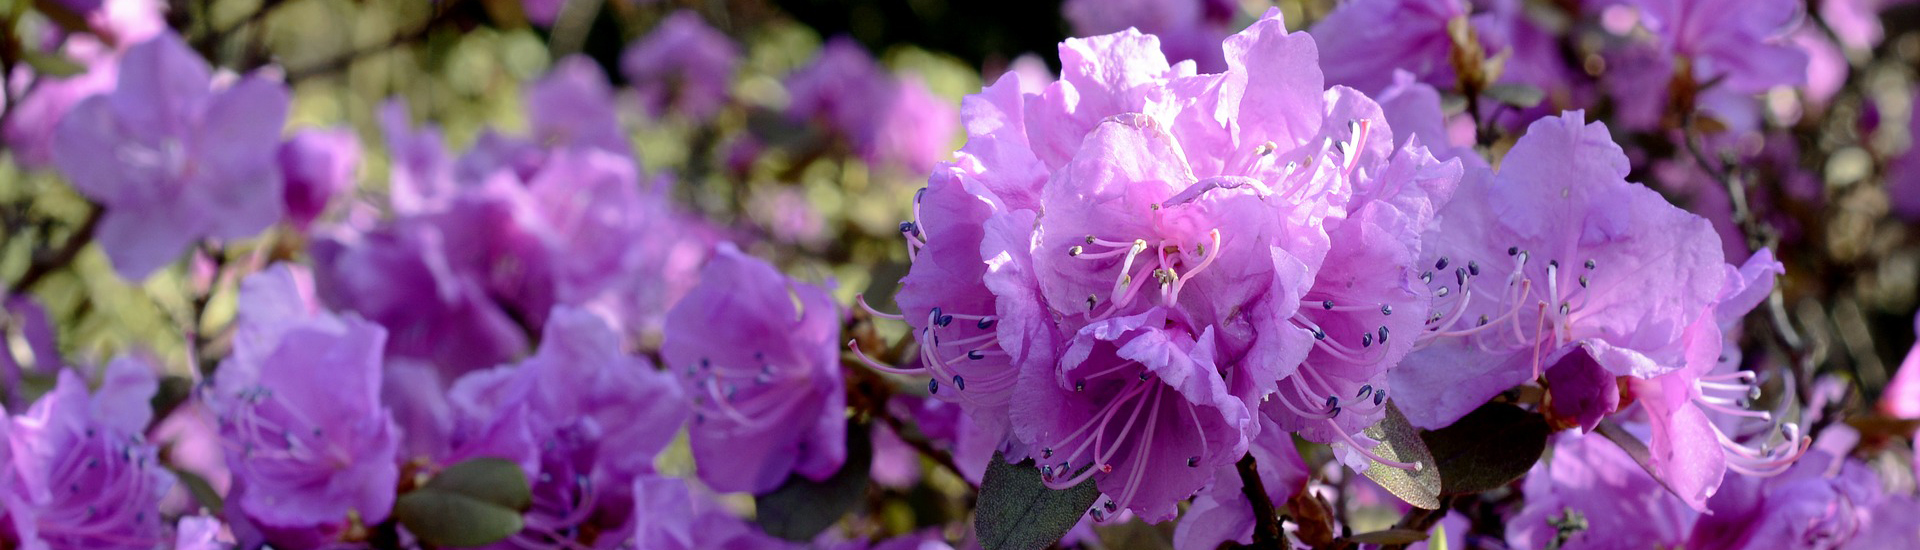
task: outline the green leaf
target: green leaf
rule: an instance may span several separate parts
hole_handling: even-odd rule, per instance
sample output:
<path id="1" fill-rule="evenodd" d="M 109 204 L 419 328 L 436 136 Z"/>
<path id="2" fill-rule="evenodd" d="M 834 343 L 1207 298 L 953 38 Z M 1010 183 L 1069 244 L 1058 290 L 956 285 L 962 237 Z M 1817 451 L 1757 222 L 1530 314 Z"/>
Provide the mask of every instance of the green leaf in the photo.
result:
<path id="1" fill-rule="evenodd" d="M 793 474 L 781 487 L 770 493 L 756 497 L 756 523 L 768 534 L 795 542 L 809 542 L 854 508 L 866 493 L 871 469 L 872 453 L 868 427 L 850 423 L 847 433 L 847 461 L 835 474 L 822 481 L 815 481 Z"/>
<path id="2" fill-rule="evenodd" d="M 495 458 L 477 458 L 456 464 L 439 473 L 423 486 L 400 496 L 395 502 L 394 514 L 398 521 L 422 541 L 435 546 L 469 547 L 491 544 L 519 532 L 525 525 L 521 514 L 531 503 L 530 487 L 522 470 L 513 461 Z"/>
<path id="3" fill-rule="evenodd" d="M 1018 464 L 1008 464 L 1000 453 L 996 453 L 985 472 L 977 501 L 975 526 L 981 547 L 986 550 L 1037 550 L 1050 546 L 1075 525 L 1099 496 L 1099 492 L 1091 478 L 1066 490 L 1052 490 L 1044 484 L 1040 472 L 1031 459 Z"/>
<path id="4" fill-rule="evenodd" d="M 1420 432 L 1409 423 L 1393 402 L 1389 399 L 1384 419 L 1364 431 L 1366 436 L 1380 442 L 1371 451 L 1378 456 L 1392 461 L 1417 464 L 1418 468 L 1410 470 L 1387 466 L 1374 461 L 1364 474 L 1397 497 L 1416 507 L 1436 511 L 1440 506 L 1439 499 L 1442 484 L 1439 471 L 1430 452 L 1420 436 Z"/>
<path id="5" fill-rule="evenodd" d="M 1544 98 L 1545 94 L 1540 88 L 1525 84 L 1511 83 L 1500 83 L 1488 87 L 1482 94 L 1502 103 L 1521 108 L 1531 108 L 1538 105 Z"/>
<path id="6" fill-rule="evenodd" d="M 86 72 L 86 66 L 62 54 L 55 52 L 45 52 L 34 50 L 24 50 L 22 54 L 22 60 L 28 64 L 38 74 L 54 77 L 64 77 L 76 75 Z"/>
<path id="7" fill-rule="evenodd" d="M 219 517 L 223 516 L 223 499 L 217 490 L 203 477 L 193 471 L 169 465 L 168 468 L 188 491 L 198 505 L 205 508 L 212 516 Z"/>
<path id="8" fill-rule="evenodd" d="M 1428 540 L 1428 534 L 1417 530 L 1398 528 L 1382 530 L 1352 535 L 1344 538 L 1345 540 L 1353 543 L 1379 545 L 1405 545 Z"/>
<path id="9" fill-rule="evenodd" d="M 1476 493 L 1501 487 L 1524 475 L 1538 460 L 1544 451 L 1551 431 L 1544 417 L 1508 403 L 1487 403 L 1447 427 L 1422 433 L 1422 438 L 1438 466 L 1444 494 Z"/>

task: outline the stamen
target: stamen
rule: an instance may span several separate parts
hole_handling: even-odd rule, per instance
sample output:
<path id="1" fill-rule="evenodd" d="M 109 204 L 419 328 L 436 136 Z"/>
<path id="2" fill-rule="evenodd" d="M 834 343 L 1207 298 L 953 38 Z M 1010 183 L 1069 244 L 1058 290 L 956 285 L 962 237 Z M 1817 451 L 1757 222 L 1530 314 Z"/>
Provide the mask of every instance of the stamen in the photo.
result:
<path id="1" fill-rule="evenodd" d="M 1445 270 L 1449 264 L 1449 260 L 1446 256 L 1441 256 L 1435 264 L 1434 270 L 1438 271 Z"/>
<path id="2" fill-rule="evenodd" d="M 1390 304 L 1382 304 L 1380 309 L 1382 315 L 1388 316 L 1392 315 L 1393 310 Z"/>
<path id="3" fill-rule="evenodd" d="M 1476 261 L 1470 261 L 1468 265 L 1468 270 L 1470 275 L 1478 276 L 1480 273 L 1480 269 Z"/>

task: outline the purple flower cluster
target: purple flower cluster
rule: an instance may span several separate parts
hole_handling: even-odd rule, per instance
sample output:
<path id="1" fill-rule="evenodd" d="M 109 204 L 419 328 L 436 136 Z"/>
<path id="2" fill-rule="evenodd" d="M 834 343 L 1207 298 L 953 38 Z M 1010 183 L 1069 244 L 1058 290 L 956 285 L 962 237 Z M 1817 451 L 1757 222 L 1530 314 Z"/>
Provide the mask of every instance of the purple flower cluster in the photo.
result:
<path id="1" fill-rule="evenodd" d="M 1780 424 L 1780 446 L 1753 432 L 1717 428 L 1706 414 L 1766 420 L 1769 414 L 1740 409 L 1732 398 L 1758 387 L 1753 372 L 1723 370 L 1723 330 L 1765 297 L 1780 266 L 1764 251 L 1742 267 L 1727 264 L 1709 223 L 1627 179 L 1627 160 L 1604 127 L 1575 112 L 1534 122 L 1495 171 L 1470 151 L 1426 146 L 1439 115 L 1431 88 L 1402 79 L 1379 103 L 1354 89 L 1323 84 L 1315 37 L 1286 31 L 1276 11 L 1224 42 L 1226 71 L 1210 75 L 1167 63 L 1156 37 L 1131 31 L 1068 41 L 1061 46 L 1062 77 L 1035 93 L 1022 93 L 1018 75 L 1005 77 L 963 103 L 969 143 L 931 176 L 902 232 L 914 261 L 896 299 L 921 351 L 913 369 L 874 364 L 883 371 L 930 374 L 929 393 L 961 405 L 983 429 L 1002 434 L 1011 459 L 1033 458 L 1050 485 L 1062 489 L 1091 478 L 1107 499 L 1092 511 L 1095 520 L 1124 508 L 1151 522 L 1171 519 L 1179 501 L 1213 486 L 1238 485 L 1231 465 L 1252 448 L 1284 446 L 1284 434 L 1336 445 L 1351 466 L 1429 467 L 1376 456 L 1362 430 L 1382 420 L 1390 395 L 1417 428 L 1442 428 L 1511 387 L 1531 384 L 1550 391 L 1550 418 L 1587 431 L 1610 416 L 1648 426 L 1661 479 L 1695 507 L 1714 494 L 1727 470 L 1750 475 L 1778 474 L 1803 452 L 1806 442 L 1793 423 Z"/>
<path id="2" fill-rule="evenodd" d="M 1885 176 L 1838 183 L 1846 158 L 1829 159 L 1826 180 L 1797 166 L 1823 145 L 1782 131 L 1796 116 L 1861 109 L 1844 58 L 1877 47 L 1883 1 L 1580 0 L 1350 0 L 1290 33 L 1279 8 L 1246 18 L 1238 3 L 1211 0 L 1068 1 L 1061 7 L 1078 34 L 1058 45 L 1058 77 L 1027 58 L 955 107 L 918 76 L 889 69 L 849 37 L 828 39 L 816 58 L 785 75 L 733 37 L 754 35 L 744 16 L 707 20 L 623 1 L 607 8 L 657 25 L 623 50 L 557 58 L 521 89 L 525 131 L 419 122 L 404 100 L 357 102 L 379 133 L 349 127 L 288 127 L 311 116 L 272 66 L 243 75 L 217 71 L 228 37 L 171 31 L 152 0 L 70 0 L 32 4 L 55 28 L 47 41 L 84 70 L 56 77 L 60 57 L 9 70 L 0 103 L 1 170 L 45 170 L 64 178 L 88 209 L 61 247 L 33 202 L 8 203 L 7 235 L 28 234 L 25 274 L 0 281 L 0 549 L 486 548 L 504 549 L 996 547 L 993 519 L 1024 491 L 1022 528 L 1079 521 L 1061 545 L 1098 546 L 1095 525 L 1171 521 L 1174 547 L 1358 544 L 1412 533 L 1354 534 L 1382 507 L 1447 546 L 1516 548 L 1907 548 L 1919 502 L 1920 344 L 1882 381 L 1863 361 L 1854 382 L 1824 376 L 1800 387 L 1827 349 L 1824 331 L 1808 349 L 1775 282 L 1806 269 L 1778 245 L 1798 237 L 1771 207 L 1789 199 L 1920 218 L 1920 151 L 1871 151 Z M 74 341 L 117 303 L 85 295 L 152 289 L 104 288 L 86 270 L 180 292 L 152 292 L 174 356 L 123 352 L 127 341 Z M 550 0 L 486 6 L 486 17 L 551 28 L 556 45 L 599 5 Z M 1440 457 L 1487 410 L 1525 421 L 1495 432 L 1536 436 L 1523 454 L 1491 436 Z M 892 289 L 891 313 L 846 298 L 862 288 Z M 903 174 L 927 177 L 908 202 L 907 189 L 854 186 Z M 1837 327 L 1847 347 L 1871 349 L 1884 332 Z M 1780 172 L 1782 192 L 1759 197 L 1754 173 Z M 88 267 L 83 245 L 97 241 L 109 267 Z M 689 138 L 655 155 L 656 132 Z M 1835 413 L 1877 398 L 1876 416 Z"/>

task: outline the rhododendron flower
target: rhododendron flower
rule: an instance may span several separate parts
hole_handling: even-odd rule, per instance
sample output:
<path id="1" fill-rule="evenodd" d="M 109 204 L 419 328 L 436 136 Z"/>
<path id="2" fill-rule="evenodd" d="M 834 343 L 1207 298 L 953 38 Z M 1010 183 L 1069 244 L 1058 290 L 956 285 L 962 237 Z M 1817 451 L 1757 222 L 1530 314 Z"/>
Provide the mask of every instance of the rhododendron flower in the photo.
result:
<path id="1" fill-rule="evenodd" d="M 1432 341 L 1388 374 L 1403 409 L 1413 425 L 1430 428 L 1444 427 L 1507 388 L 1531 379 L 1572 353 L 1584 353 L 1611 375 L 1648 379 L 1686 365 L 1686 336 L 1691 325 L 1714 322 L 1710 311 L 1724 284 L 1724 264 L 1717 237 L 1705 220 L 1674 207 L 1650 189 L 1626 182 L 1627 160 L 1601 123 L 1583 124 L 1581 111 L 1535 122 L 1514 146 L 1493 178 L 1466 180 L 1427 239 L 1428 256 L 1468 267 L 1464 278 L 1436 274 L 1434 285 L 1454 288 L 1435 303 L 1424 338 Z"/>
<path id="2" fill-rule="evenodd" d="M 72 107 L 88 97 L 111 91 L 116 85 L 121 55 L 131 46 L 148 40 L 167 28 L 161 12 L 160 0 L 111 0 L 104 2 L 92 2 L 98 9 L 84 14 L 92 32 L 69 34 L 61 38 L 60 52 L 84 66 L 84 71 L 78 74 L 59 76 L 35 73 L 27 64 L 16 65 L 8 77 L 9 91 L 18 95 L 0 103 L 13 102 L 0 134 L 16 161 L 28 168 L 42 168 L 51 164 L 55 132 L 59 122 Z"/>
<path id="3" fill-rule="evenodd" d="M 356 175 L 361 155 L 359 142 L 350 128 L 323 130 L 305 130 L 298 132 L 279 147 L 277 157 L 285 182 L 284 198 L 288 221 L 297 229 L 304 230 L 324 212 L 332 198 L 351 191 L 356 183 Z"/>
<path id="4" fill-rule="evenodd" d="M 154 368 L 143 361 L 123 356 L 107 365 L 101 386 L 89 396 L 86 381 L 72 370 L 60 370 L 56 386 L 23 413 L 0 422 L 5 449 L 0 449 L 0 537 L 0 545 L 29 550 L 80 548 L 135 550 L 163 545 L 167 529 L 158 507 L 175 480 L 156 459 L 156 448 L 142 436 L 152 414 L 148 402 L 158 387 Z"/>
<path id="5" fill-rule="evenodd" d="M 1559 548 L 1571 549 L 1679 547 L 1687 541 L 1688 532 L 1700 514 L 1654 480 L 1625 452 L 1602 436 L 1564 432 L 1555 438 L 1550 455 L 1535 464 L 1523 481 L 1524 507 L 1508 524 L 1507 543 L 1514 548 L 1545 548 L 1560 534 L 1553 524 L 1573 513 L 1585 518 L 1586 529 L 1571 534 Z"/>
<path id="6" fill-rule="evenodd" d="M 312 282 L 304 272 L 281 264 L 243 280 L 233 352 L 220 367 L 204 398 L 219 419 L 235 487 L 229 502 L 230 515 L 256 524 L 276 545 L 305 546 L 336 539 L 353 524 L 374 525 L 384 520 L 391 508 L 398 479 L 398 431 L 380 397 L 382 350 L 387 331 L 355 316 L 340 317 L 321 309 L 313 295 Z"/>
<path id="7" fill-rule="evenodd" d="M 949 103 L 935 96 L 916 78 L 897 78 L 887 73 L 856 43 L 843 36 L 827 41 L 815 62 L 792 73 L 786 80 L 790 101 L 787 112 L 790 118 L 820 121 L 844 139 L 864 159 L 871 163 L 896 166 L 915 172 L 925 172 L 944 155 L 955 129 L 955 113 Z"/>
<path id="8" fill-rule="evenodd" d="M 781 550 L 793 548 L 797 545 L 768 536 L 741 518 L 733 515 L 707 495 L 699 494 L 683 480 L 669 477 L 646 475 L 633 480 L 633 510 L 644 512 L 635 514 L 631 537 L 632 547 L 665 550 L 692 550 L 706 548 L 726 548 L 732 550 Z"/>
<path id="9" fill-rule="evenodd" d="M 1805 82 L 1807 54 L 1792 44 L 1789 36 L 1804 14 L 1801 3 L 1788 0 L 1736 1 L 1716 0 L 1598 0 L 1601 5 L 1618 3 L 1638 9 L 1638 21 L 1651 39 L 1622 47 L 1608 55 L 1609 77 L 1602 82 L 1619 106 L 1615 117 L 1622 127 L 1641 129 L 1652 128 L 1669 109 L 1670 86 L 1676 78 L 1684 78 L 1698 86 L 1712 85 L 1698 101 L 1734 128 L 1751 128 L 1759 121 L 1752 96 L 1776 86 L 1795 86 Z"/>
<path id="10" fill-rule="evenodd" d="M 935 376 L 929 387 L 989 419 L 1007 406 L 1017 453 L 1036 458 L 1049 484 L 1061 488 L 1091 478 L 1113 499 L 1095 509 L 1096 519 L 1124 508 L 1155 521 L 1173 516 L 1173 504 L 1206 484 L 1217 468 L 1235 462 L 1258 430 L 1251 410 L 1315 348 L 1314 330 L 1291 322 L 1330 244 L 1322 223 L 1344 217 L 1358 182 L 1371 182 L 1365 203 L 1394 199 L 1419 170 L 1381 168 L 1393 141 L 1371 102 L 1348 90 L 1323 91 L 1310 37 L 1285 33 L 1276 11 L 1224 44 L 1227 73 L 1194 75 L 1190 65 L 1168 66 L 1154 37 L 1130 32 L 1064 42 L 1062 80 L 1025 95 L 1018 76 L 1007 76 L 963 104 L 970 140 L 951 169 L 937 171 L 916 203 L 916 220 L 902 225 L 915 261 L 898 300 L 922 344 L 921 368 Z"/>
<path id="11" fill-rule="evenodd" d="M 1071 25 L 1075 36 L 1090 36 L 1114 33 L 1133 28 L 1157 36 L 1166 59 L 1175 62 L 1193 60 L 1200 72 L 1220 72 L 1226 67 L 1219 44 L 1232 33 L 1229 27 L 1239 10 L 1238 4 L 1230 0 L 1135 0 L 1123 1 L 1069 0 L 1061 5 L 1062 14 Z"/>
<path id="12" fill-rule="evenodd" d="M 700 283 L 669 311 L 660 353 L 694 404 L 694 420 L 689 432 L 700 479 L 718 491 L 766 493 L 780 486 L 791 473 L 819 481 L 835 473 L 846 460 L 846 426 L 844 385 L 838 361 L 840 312 L 825 289 L 792 281 L 767 264 L 726 243 L 721 245 L 701 273 Z"/>
<path id="13" fill-rule="evenodd" d="M 515 536 L 515 541 L 532 547 L 558 543 L 557 536 L 592 529 L 611 530 L 625 524 L 632 512 L 624 507 L 627 492 L 638 475 L 652 471 L 652 459 L 676 434 L 688 414 L 680 388 L 667 373 L 655 370 L 645 359 L 625 354 L 618 335 L 600 318 L 582 310 L 560 307 L 549 316 L 540 351 L 522 363 L 469 374 L 454 384 L 451 397 L 463 432 L 454 435 L 458 443 L 446 462 L 477 456 L 496 456 L 521 462 L 533 487 L 533 508 L 524 514 L 529 528 Z"/>
<path id="14" fill-rule="evenodd" d="M 1216 548 L 1228 541 L 1252 544 L 1256 519 L 1236 467 L 1232 465 L 1223 465 L 1217 469 L 1209 486 L 1197 495 L 1174 531 L 1175 546 L 1181 548 Z M 1255 460 L 1262 487 L 1271 502 L 1284 503 L 1297 492 L 1305 489 L 1311 474 L 1288 434 L 1269 419 L 1262 419 L 1263 427 L 1248 449 Z"/>
<path id="15" fill-rule="evenodd" d="M 1353 119 L 1358 134 L 1353 172 L 1353 193 L 1345 206 L 1347 218 L 1328 218 L 1331 248 L 1300 309 L 1290 322 L 1313 333 L 1316 345 L 1301 367 L 1283 380 L 1261 409 L 1282 427 L 1317 442 L 1342 442 L 1352 451 L 1389 465 L 1412 466 L 1374 457 L 1350 437 L 1384 417 L 1388 386 L 1385 373 L 1413 349 L 1428 318 L 1430 300 L 1449 294 L 1444 280 L 1472 278 L 1467 266 L 1427 261 L 1421 255 L 1421 234 L 1431 223 L 1438 208 L 1446 204 L 1462 174 L 1458 162 L 1439 163 L 1413 138 L 1401 149 L 1391 150 L 1392 136 L 1366 129 L 1387 126 L 1380 108 L 1350 89 L 1337 89 L 1330 119 Z"/>
<path id="16" fill-rule="evenodd" d="M 288 110 L 288 94 L 282 85 L 257 77 L 244 77 L 227 86 L 214 87 L 209 66 L 176 35 L 167 32 L 129 49 L 122 60 L 115 91 L 84 100 L 63 118 L 56 132 L 53 160 L 77 190 L 106 208 L 97 237 L 120 276 L 138 280 L 179 256 L 198 238 L 232 239 L 252 236 L 279 220 L 285 209 L 274 155 Z"/>
<path id="17" fill-rule="evenodd" d="M 577 55 L 560 59 L 548 73 L 528 88 L 526 98 L 532 140 L 542 147 L 590 147 L 623 154 L 631 154 L 631 147 L 621 126 L 613 100 L 613 92 L 605 74 L 592 59 Z"/>
<path id="18" fill-rule="evenodd" d="M 669 112 L 679 112 L 692 119 L 703 120 L 712 116 L 728 101 L 728 92 L 741 55 L 739 48 L 727 36 L 708 26 L 696 12 L 682 10 L 666 17 L 646 36 L 630 45 L 623 51 L 620 62 L 621 71 L 631 83 L 643 106 L 655 117 L 665 116 Z"/>

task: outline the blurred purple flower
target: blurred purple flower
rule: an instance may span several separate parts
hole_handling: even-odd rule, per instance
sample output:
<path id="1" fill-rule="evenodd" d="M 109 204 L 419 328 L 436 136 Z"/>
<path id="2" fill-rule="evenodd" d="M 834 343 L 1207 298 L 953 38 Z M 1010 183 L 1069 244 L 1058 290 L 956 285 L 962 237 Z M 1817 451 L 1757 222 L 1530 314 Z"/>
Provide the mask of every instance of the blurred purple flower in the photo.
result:
<path id="1" fill-rule="evenodd" d="M 177 522 L 173 549 L 178 550 L 231 550 L 236 546 L 230 534 L 224 532 L 224 525 L 216 518 L 209 516 L 193 515 L 181 517 Z"/>
<path id="2" fill-rule="evenodd" d="M 739 47 L 723 34 L 707 25 L 696 12 L 682 10 L 666 17 L 648 35 L 628 46 L 621 56 L 620 67 L 647 111 L 657 118 L 676 110 L 692 120 L 704 120 L 714 115 L 728 100 L 728 91 L 741 55 Z"/>
<path id="3" fill-rule="evenodd" d="M 617 334 L 600 318 L 581 310 L 562 307 L 549 316 L 540 351 L 520 364 L 471 373 L 454 384 L 451 399 L 466 430 L 455 434 L 456 448 L 446 457 L 448 462 L 475 456 L 496 456 L 521 462 L 534 488 L 534 507 L 525 514 L 529 528 L 508 541 L 523 546 L 561 545 L 560 534 L 595 530 L 612 531 L 627 523 L 633 511 L 625 507 L 635 477 L 651 471 L 653 457 L 670 442 L 689 414 L 679 386 L 664 372 L 656 370 L 645 359 L 625 353 Z"/>
<path id="4" fill-rule="evenodd" d="M 1805 83 L 1807 54 L 1791 43 L 1790 32 L 1801 22 L 1803 5 L 1791 0 L 1589 0 L 1598 5 L 1620 4 L 1639 9 L 1637 22 L 1649 32 L 1648 37 L 1616 48 L 1607 58 L 1608 76 L 1602 82 L 1619 106 L 1615 125 L 1630 129 L 1652 129 L 1669 110 L 1670 84 L 1681 75 L 1700 87 L 1713 83 L 1696 102 L 1734 128 L 1750 128 L 1757 123 L 1758 113 L 1726 106 L 1752 104 L 1751 96 L 1777 86 L 1793 86 Z M 1676 75 L 1685 66 L 1684 74 Z"/>
<path id="5" fill-rule="evenodd" d="M 682 479 L 650 475 L 636 477 L 633 483 L 633 509 L 644 513 L 635 513 L 631 540 L 633 547 L 662 550 L 691 550 L 707 548 L 723 548 L 731 550 L 785 550 L 799 546 L 766 535 L 740 517 L 733 515 L 707 495 L 699 494 Z"/>
<path id="6" fill-rule="evenodd" d="M 313 283 L 303 271 L 282 264 L 246 278 L 242 284 L 233 352 L 223 363 L 203 397 L 219 418 L 237 493 L 229 499 L 229 516 L 257 525 L 276 545 L 301 546 L 336 539 L 354 523 L 371 526 L 384 520 L 392 507 L 398 475 L 398 429 L 380 400 L 381 352 L 387 331 L 355 316 L 339 317 L 321 309 L 313 295 Z"/>
<path id="7" fill-rule="evenodd" d="M 828 41 L 814 62 L 795 71 L 785 79 L 791 100 L 786 114 L 794 119 L 819 121 L 842 137 L 868 162 L 898 167 L 914 172 L 925 172 L 944 156 L 956 127 L 957 115 L 949 103 L 935 96 L 917 79 L 896 77 L 887 73 L 861 46 L 846 37 L 837 37 Z"/>
<path id="8" fill-rule="evenodd" d="M 835 473 L 846 459 L 845 397 L 838 358 L 841 313 L 824 289 L 791 281 L 764 262 L 723 242 L 701 273 L 700 283 L 669 311 L 660 353 L 695 405 L 690 437 L 700 479 L 718 491 L 766 493 L 780 486 L 791 472 L 818 481 Z"/>
<path id="9" fill-rule="evenodd" d="M 14 160 L 28 168 L 43 168 L 51 162 L 57 124 L 75 104 L 88 97 L 114 89 L 119 71 L 119 59 L 127 47 L 150 39 L 166 28 L 159 0 L 109 0 L 91 3 L 102 8 L 85 14 L 91 32 L 70 34 L 60 37 L 59 52 L 86 66 L 83 73 L 63 77 L 35 74 L 27 64 L 17 65 L 7 79 L 18 102 L 13 105 L 0 136 L 11 150 Z"/>
<path id="10" fill-rule="evenodd" d="M 1062 5 L 1062 14 L 1071 25 L 1074 36 L 1084 37 L 1114 33 L 1132 28 L 1158 37 L 1165 57 L 1172 62 L 1193 60 L 1199 72 L 1214 73 L 1226 68 L 1221 46 L 1222 41 L 1231 34 L 1230 25 L 1239 11 L 1239 5 L 1231 0 L 1128 0 L 1119 2 L 1095 0 L 1069 0 Z"/>
<path id="11" fill-rule="evenodd" d="M 600 66 L 591 59 L 582 55 L 572 55 L 557 61 L 545 76 L 530 85 L 526 93 L 526 101 L 533 142 L 542 147 L 590 147 L 630 156 L 632 148 L 622 127 L 613 100 L 613 90 Z"/>
<path id="12" fill-rule="evenodd" d="M 119 81 L 114 91 L 82 101 L 61 121 L 55 136 L 54 161 L 78 191 L 105 206 L 98 238 L 121 277 L 138 280 L 175 259 L 199 238 L 230 239 L 254 235 L 277 221 L 284 213 L 275 153 L 288 108 L 288 94 L 281 84 L 258 77 L 244 77 L 229 86 L 214 88 L 208 65 L 177 36 L 167 32 L 130 49 L 121 61 Z"/>
<path id="13" fill-rule="evenodd" d="M 351 128 L 327 129 L 313 129 L 299 131 L 279 147 L 277 158 L 285 180 L 284 199 L 288 220 L 295 228 L 303 231 L 324 212 L 334 196 L 349 192 L 354 188 L 361 153 L 358 141 Z"/>
<path id="14" fill-rule="evenodd" d="M 1623 450 L 1601 436 L 1562 432 L 1552 443 L 1551 455 L 1536 463 L 1523 482 L 1524 506 L 1507 525 L 1507 543 L 1514 548 L 1544 548 L 1551 545 L 1560 532 L 1552 523 L 1572 512 L 1585 517 L 1587 528 L 1571 534 L 1559 547 L 1568 550 L 1631 548 L 1681 547 L 1699 514 L 1653 479 Z"/>
<path id="15" fill-rule="evenodd" d="M 148 401 L 158 388 L 155 368 L 141 360 L 123 356 L 107 365 L 101 386 L 89 396 L 86 381 L 73 370 L 61 370 L 56 387 L 23 413 L 10 418 L 0 436 L 5 436 L 7 450 L 0 452 L 0 466 L 11 466 L 0 469 L 0 530 L 0 545 L 29 550 L 78 548 L 127 550 L 154 548 L 165 543 L 166 528 L 158 505 L 176 479 L 156 460 L 156 448 L 142 436 L 152 414 Z"/>

